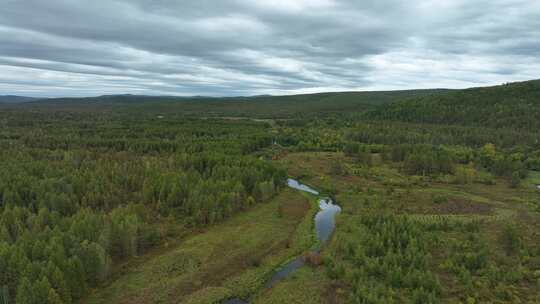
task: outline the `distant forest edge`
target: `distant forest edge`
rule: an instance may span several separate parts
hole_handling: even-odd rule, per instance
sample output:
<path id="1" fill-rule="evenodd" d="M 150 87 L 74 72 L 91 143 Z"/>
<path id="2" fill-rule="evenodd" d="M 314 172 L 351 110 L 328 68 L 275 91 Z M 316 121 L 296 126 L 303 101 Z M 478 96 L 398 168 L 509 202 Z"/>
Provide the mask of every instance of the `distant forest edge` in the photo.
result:
<path id="1" fill-rule="evenodd" d="M 0 108 L 7 108 L 56 111 L 109 112 L 132 115 L 144 114 L 155 115 L 159 114 L 179 116 L 188 115 L 255 117 L 260 118 L 297 118 L 348 113 L 364 120 L 385 120 L 418 123 L 479 126 L 500 128 L 507 127 L 522 129 L 537 129 L 540 125 L 540 85 L 540 79 L 531 81 L 511 83 L 498 86 L 455 90 L 440 89 L 422 90 L 323 93 L 283 96 L 226 97 L 219 98 L 205 97 L 146 96 L 136 95 L 111 95 L 83 98 L 55 98 L 38 100 L 19 97 L 19 102 L 9 102 L 9 98 L 0 97 Z"/>
<path id="2" fill-rule="evenodd" d="M 0 108 L 7 108 L 59 111 L 90 112 L 95 111 L 125 112 L 131 115 L 142 112 L 153 115 L 157 113 L 181 115 L 230 116 L 238 116 L 268 118 L 291 118 L 307 115 L 352 112 L 362 112 L 375 106 L 416 97 L 432 95 L 448 91 L 441 89 L 417 90 L 367 92 L 346 92 L 307 94 L 282 96 L 224 97 L 186 97 L 164 96 L 124 95 L 107 95 L 95 97 L 75 98 L 55 98 L 36 100 L 29 100 L 25 102 L 3 102 L 0 98 Z"/>

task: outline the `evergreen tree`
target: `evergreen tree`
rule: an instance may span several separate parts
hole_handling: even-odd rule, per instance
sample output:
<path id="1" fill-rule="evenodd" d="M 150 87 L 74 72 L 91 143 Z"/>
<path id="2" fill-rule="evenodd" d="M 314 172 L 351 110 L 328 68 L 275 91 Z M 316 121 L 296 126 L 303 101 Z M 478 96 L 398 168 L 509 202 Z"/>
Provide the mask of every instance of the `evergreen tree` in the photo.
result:
<path id="1" fill-rule="evenodd" d="M 62 301 L 61 297 L 58 294 L 55 290 L 55 289 L 50 288 L 49 291 L 47 299 L 47 304 L 64 304 L 67 302 Z"/>
<path id="2" fill-rule="evenodd" d="M 52 274 L 50 274 L 49 280 L 54 290 L 55 295 L 58 296 L 62 303 L 66 304 L 70 304 L 72 299 L 71 298 L 71 292 L 65 280 L 64 275 L 58 267 L 54 267 Z"/>
<path id="3" fill-rule="evenodd" d="M 32 285 L 29 280 L 25 277 L 23 277 L 20 281 L 19 285 L 17 288 L 16 299 L 16 303 L 21 304 L 37 304 L 40 302 L 36 302 L 35 299 L 34 293 L 34 289 Z"/>

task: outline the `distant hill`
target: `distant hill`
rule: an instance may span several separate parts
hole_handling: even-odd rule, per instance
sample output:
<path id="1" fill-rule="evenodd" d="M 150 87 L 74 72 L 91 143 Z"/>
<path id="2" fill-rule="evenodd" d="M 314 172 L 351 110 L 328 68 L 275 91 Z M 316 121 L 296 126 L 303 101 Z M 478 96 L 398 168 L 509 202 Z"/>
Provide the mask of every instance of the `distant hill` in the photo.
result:
<path id="1" fill-rule="evenodd" d="M 419 123 L 482 126 L 499 128 L 540 129 L 540 79 L 523 82 L 511 83 L 498 86 L 474 88 L 461 90 L 448 90 L 444 89 L 358 92 L 345 92 L 274 96 L 264 95 L 248 97 L 207 97 L 201 96 L 187 97 L 165 96 L 123 95 L 111 95 L 83 98 L 54 98 L 43 100 L 30 99 L 23 97 L 12 97 L 9 104 L 4 103 L 4 107 L 48 111 L 101 112 L 109 112 L 136 117 L 143 115 L 174 115 L 200 117 L 225 116 L 268 118 L 280 118 L 326 116 L 333 114 L 357 113 L 360 118 L 371 120 L 386 120 Z"/>
<path id="2" fill-rule="evenodd" d="M 264 95 L 248 97 L 206 97 L 202 96 L 188 97 L 128 95 L 111 95 L 83 98 L 54 98 L 27 103 L 21 106 L 53 111 L 110 111 L 130 114 L 155 113 L 207 116 L 238 116 L 286 118 L 294 115 L 317 114 L 323 114 L 364 111 L 374 106 L 415 97 L 442 93 L 448 90 L 431 90 L 380 91 L 368 92 L 347 92 L 308 94 L 281 96 L 274 96 Z"/>
<path id="3" fill-rule="evenodd" d="M 366 117 L 370 119 L 375 119 L 422 123 L 471 125 L 501 128 L 540 129 L 540 79 L 531 81 L 511 83 L 498 86 L 475 88 L 451 91 L 446 93 L 428 96 L 418 96 L 394 103 L 385 104 L 367 112 Z"/>
<path id="4" fill-rule="evenodd" d="M 9 95 L 0 95 L 0 103 L 22 103 L 26 102 L 35 101 L 39 99 L 40 98 L 27 97 L 23 96 Z"/>

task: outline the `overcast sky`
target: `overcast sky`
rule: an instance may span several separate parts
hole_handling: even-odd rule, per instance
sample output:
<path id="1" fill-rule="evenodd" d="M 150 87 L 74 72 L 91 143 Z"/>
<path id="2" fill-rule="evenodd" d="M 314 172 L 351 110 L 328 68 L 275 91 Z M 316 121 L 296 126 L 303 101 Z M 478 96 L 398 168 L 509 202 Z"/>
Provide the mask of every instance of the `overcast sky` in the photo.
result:
<path id="1" fill-rule="evenodd" d="M 287 94 L 326 91 L 400 89 L 441 87 L 458 88 L 540 78 L 540 1 L 533 0 L 293 0 L 59 0 L 0 0 L 0 94 L 13 94 L 33 96 L 88 96 L 106 94 L 229 95 Z"/>

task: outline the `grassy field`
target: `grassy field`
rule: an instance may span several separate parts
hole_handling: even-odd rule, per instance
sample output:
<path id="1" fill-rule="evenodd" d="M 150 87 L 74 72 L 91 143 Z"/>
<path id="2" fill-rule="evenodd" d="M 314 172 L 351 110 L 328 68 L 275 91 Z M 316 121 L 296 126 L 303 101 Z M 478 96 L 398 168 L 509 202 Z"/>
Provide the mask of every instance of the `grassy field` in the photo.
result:
<path id="1" fill-rule="evenodd" d="M 493 186 L 475 182 L 468 184 L 456 184 L 446 177 L 429 177 L 411 176 L 401 173 L 398 164 L 377 162 L 372 166 L 362 166 L 352 158 L 346 157 L 342 153 L 306 152 L 289 154 L 278 161 L 287 167 L 290 175 L 301 178 L 305 182 L 321 189 L 331 188 L 343 210 L 339 217 L 336 232 L 332 241 L 323 253 L 328 256 L 334 256 L 339 247 L 343 247 L 342 239 L 359 237 L 347 234 L 363 214 L 386 212 L 403 216 L 425 225 L 445 223 L 455 228 L 430 234 L 434 244 L 430 251 L 432 257 L 429 269 L 437 275 L 443 287 L 440 295 L 441 303 L 538 303 L 540 299 L 540 258 L 538 254 L 540 246 L 540 215 L 537 208 L 540 196 L 537 190 L 530 186 L 538 181 L 539 175 L 534 173 L 517 189 L 511 188 L 508 181 L 498 178 Z M 324 267 L 315 269 L 306 269 L 294 277 L 276 286 L 275 290 L 268 292 L 266 298 L 261 298 L 260 303 L 279 303 L 290 297 L 297 298 L 296 293 L 300 287 L 310 291 L 316 300 L 325 297 L 322 303 L 347 303 L 349 298 L 335 291 L 348 288 L 341 280 L 330 280 L 323 271 Z M 477 240 L 489 254 L 484 267 L 470 274 L 471 282 L 452 267 L 462 252 L 466 257 L 475 255 L 473 247 L 462 247 L 470 243 L 470 238 Z M 519 240 L 519 252 L 508 253 L 505 246 L 507 226 L 516 229 Z M 474 224 L 475 230 L 463 233 L 460 227 Z M 320 284 L 313 286 L 312 282 L 315 278 Z"/>
<path id="2" fill-rule="evenodd" d="M 331 303 L 331 299 L 329 297 L 328 289 L 331 288 L 330 281 L 326 276 L 323 269 L 306 266 L 302 268 L 290 277 L 276 285 L 275 287 L 260 294 L 253 302 L 255 304 L 272 304 L 291 303 L 306 304 Z"/>
<path id="3" fill-rule="evenodd" d="M 250 210 L 238 215 L 223 223 L 214 226 L 202 233 L 188 237 L 176 247 L 151 257 L 144 262 L 129 269 L 115 280 L 91 294 L 83 303 L 212 303 L 231 296 L 239 296 L 244 297 L 255 292 L 273 270 L 286 260 L 300 253 L 311 245 L 314 237 L 311 218 L 305 215 L 313 213 L 308 197 L 296 191 L 286 189 L 269 203 L 255 206 Z"/>

